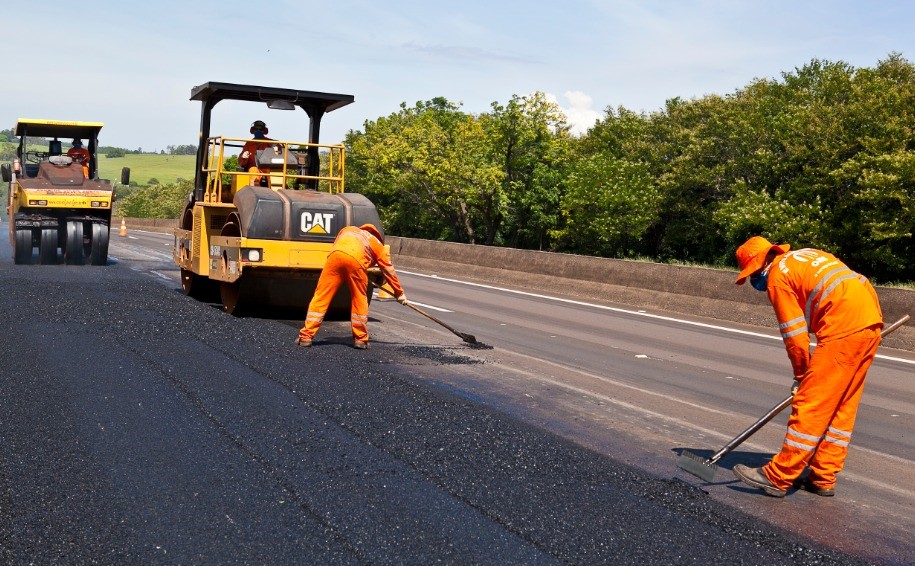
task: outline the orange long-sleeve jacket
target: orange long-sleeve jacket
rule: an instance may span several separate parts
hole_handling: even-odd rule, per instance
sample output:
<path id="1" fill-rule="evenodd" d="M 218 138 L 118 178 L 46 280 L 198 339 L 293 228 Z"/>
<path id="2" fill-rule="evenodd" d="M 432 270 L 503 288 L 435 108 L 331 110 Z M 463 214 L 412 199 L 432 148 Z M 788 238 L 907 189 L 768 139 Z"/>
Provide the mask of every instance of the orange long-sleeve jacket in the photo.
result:
<path id="1" fill-rule="evenodd" d="M 856 273 L 831 254 L 817 249 L 806 248 L 788 252 L 775 257 L 769 270 L 767 286 L 768 297 L 774 308 L 783 340 L 796 377 L 801 378 L 807 370 L 809 359 L 810 333 L 815 334 L 818 344 L 844 337 L 869 327 L 882 328 L 882 314 L 875 290 L 865 277 Z"/>
<path id="2" fill-rule="evenodd" d="M 251 167 L 255 167 L 257 163 L 256 160 L 256 151 L 268 148 L 273 140 L 270 138 L 263 137 L 255 140 L 250 140 L 245 143 L 238 157 L 238 163 L 245 171 L 249 171 Z"/>
<path id="3" fill-rule="evenodd" d="M 393 267 L 388 249 L 372 234 L 355 226 L 347 226 L 340 230 L 336 238 L 331 252 L 342 252 L 356 259 L 366 271 L 373 265 L 378 265 L 386 281 L 391 285 L 395 297 L 399 297 L 404 292 Z"/>

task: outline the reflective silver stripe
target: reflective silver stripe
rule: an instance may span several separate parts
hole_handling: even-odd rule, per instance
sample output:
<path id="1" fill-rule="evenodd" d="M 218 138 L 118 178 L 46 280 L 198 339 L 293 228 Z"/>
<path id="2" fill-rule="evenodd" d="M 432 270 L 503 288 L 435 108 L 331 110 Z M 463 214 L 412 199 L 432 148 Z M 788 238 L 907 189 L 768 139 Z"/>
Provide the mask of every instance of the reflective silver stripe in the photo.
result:
<path id="1" fill-rule="evenodd" d="M 851 432 L 844 431 L 842 430 L 836 429 L 830 426 L 827 431 L 838 436 L 842 436 L 848 438 L 852 436 Z"/>
<path id="2" fill-rule="evenodd" d="M 784 440 L 784 444 L 798 448 L 807 451 L 813 451 L 816 447 L 814 444 L 813 446 L 804 444 L 788 439 Z"/>
<path id="3" fill-rule="evenodd" d="M 802 333 L 806 333 L 808 328 L 805 323 L 805 325 L 801 327 L 796 330 L 782 334 L 783 339 L 791 337 Z"/>
<path id="4" fill-rule="evenodd" d="M 817 302 L 818 306 L 834 289 L 834 288 L 842 282 L 849 279 L 855 279 L 857 276 L 853 272 L 849 274 L 841 276 L 826 288 L 821 295 Z"/>
<path id="5" fill-rule="evenodd" d="M 362 322 L 367 322 L 368 320 L 368 316 L 354 315 L 350 319 L 355 322 L 357 321 Z"/>
<path id="6" fill-rule="evenodd" d="M 849 447 L 849 440 L 836 439 L 828 436 L 824 440 L 824 442 L 828 442 L 842 447 Z"/>
<path id="7" fill-rule="evenodd" d="M 845 264 L 834 269 L 822 277 L 810 293 L 810 297 L 807 298 L 807 303 L 804 307 L 804 317 L 808 320 L 812 319 L 814 300 L 817 306 L 823 301 L 832 289 L 841 282 L 852 277 L 857 277 L 858 274 L 851 270 Z M 844 275 L 834 282 L 820 295 L 820 290 L 833 276 L 843 271 L 848 271 L 850 275 Z"/>
<path id="8" fill-rule="evenodd" d="M 790 321 L 786 322 L 780 324 L 779 327 L 781 329 L 787 328 L 796 324 L 800 322 L 806 322 L 804 317 L 802 316 L 794 319 Z"/>
<path id="9" fill-rule="evenodd" d="M 821 438 L 820 436 L 815 436 L 802 433 L 799 432 L 794 429 L 789 427 L 787 430 L 788 433 L 794 436 L 807 440 L 814 442 L 819 442 Z"/>

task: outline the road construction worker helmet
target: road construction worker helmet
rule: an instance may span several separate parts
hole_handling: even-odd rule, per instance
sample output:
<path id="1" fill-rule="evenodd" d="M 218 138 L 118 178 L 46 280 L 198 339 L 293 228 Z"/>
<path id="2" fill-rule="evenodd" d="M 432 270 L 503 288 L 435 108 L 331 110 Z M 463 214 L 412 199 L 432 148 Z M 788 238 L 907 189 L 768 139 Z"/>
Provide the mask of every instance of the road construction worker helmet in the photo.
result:
<path id="1" fill-rule="evenodd" d="M 768 253 L 773 250 L 779 255 L 785 253 L 790 250 L 790 245 L 786 244 L 774 245 L 765 238 L 761 236 L 754 236 L 749 239 L 736 250 L 736 256 L 738 265 L 740 272 L 736 281 L 736 285 L 742 285 L 749 276 L 763 268 L 765 266 Z"/>
<path id="2" fill-rule="evenodd" d="M 265 135 L 269 133 L 267 126 L 264 121 L 259 120 L 255 120 L 251 125 L 249 132 L 253 135 L 256 130 L 262 131 Z"/>
<path id="3" fill-rule="evenodd" d="M 384 239 L 382 234 L 378 228 L 372 224 L 365 224 L 361 226 L 360 225 L 360 229 L 366 231 L 370 233 L 374 236 L 382 243 L 384 243 Z"/>

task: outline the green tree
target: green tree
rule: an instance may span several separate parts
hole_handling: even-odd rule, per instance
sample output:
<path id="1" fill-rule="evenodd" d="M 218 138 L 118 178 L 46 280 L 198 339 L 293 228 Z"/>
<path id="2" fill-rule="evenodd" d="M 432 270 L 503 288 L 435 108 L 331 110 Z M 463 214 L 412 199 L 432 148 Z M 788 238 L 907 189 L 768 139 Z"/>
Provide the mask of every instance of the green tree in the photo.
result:
<path id="1" fill-rule="evenodd" d="M 642 163 L 636 163 L 601 154 L 597 154 L 579 160 L 573 167 L 567 182 L 567 191 L 562 200 L 562 209 L 567 221 L 564 228 L 555 232 L 560 248 L 586 254 L 610 257 L 627 257 L 640 253 L 642 235 L 658 218 L 661 195 L 646 165 Z"/>
<path id="2" fill-rule="evenodd" d="M 570 152 L 570 138 L 565 117 L 558 105 L 549 101 L 543 93 L 538 92 L 528 96 L 515 96 L 504 106 L 494 102 L 491 113 L 480 117 L 484 126 L 493 164 L 498 166 L 503 174 L 501 191 L 503 206 L 498 207 L 490 218 L 493 224 L 487 227 L 488 232 L 497 236 L 500 243 L 516 247 L 541 249 L 552 246 L 548 233 L 557 229 L 561 221 L 559 206 L 564 178 L 564 172 Z"/>
<path id="3" fill-rule="evenodd" d="M 182 211 L 188 196 L 193 191 L 193 183 L 189 181 L 183 181 L 178 183 L 152 186 L 144 189 L 135 190 L 121 200 L 116 201 L 115 215 L 139 218 L 178 218 Z"/>
<path id="4" fill-rule="evenodd" d="M 399 112 L 366 124 L 365 133 L 349 132 L 346 142 L 352 162 L 348 184 L 351 190 L 362 191 L 384 209 L 388 229 L 403 235 L 449 239 L 472 243 L 492 243 L 499 226 L 502 205 L 501 184 L 503 173 L 491 163 L 485 137 L 479 120 L 460 111 L 459 107 L 442 97 L 408 107 L 403 103 Z"/>

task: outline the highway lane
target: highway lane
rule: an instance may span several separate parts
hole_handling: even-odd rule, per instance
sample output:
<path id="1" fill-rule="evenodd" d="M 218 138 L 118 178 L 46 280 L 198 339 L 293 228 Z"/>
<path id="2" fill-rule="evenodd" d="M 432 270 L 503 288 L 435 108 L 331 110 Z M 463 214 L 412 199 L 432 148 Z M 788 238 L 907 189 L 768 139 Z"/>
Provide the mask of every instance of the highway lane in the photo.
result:
<path id="1" fill-rule="evenodd" d="M 904 561 L 915 561 L 909 533 L 915 531 L 915 491 L 907 481 L 915 464 L 915 354 L 883 348 L 870 373 L 855 432 L 854 443 L 835 499 L 818 498 L 800 491 L 784 502 L 749 494 L 729 471 L 735 463 L 762 464 L 781 443 L 787 411 L 723 460 L 714 484 L 708 485 L 675 467 L 675 456 L 683 447 L 704 457 L 711 454 L 786 396 L 792 371 L 775 328 L 744 326 L 662 312 L 647 312 L 612 303 L 612 298 L 549 297 L 532 290 L 511 289 L 402 270 L 401 275 L 411 301 L 430 307 L 429 312 L 495 349 L 469 351 L 484 364 L 464 366 L 446 377 L 435 371 L 429 379 L 650 472 L 696 484 L 716 499 L 788 529 L 796 529 L 839 549 L 873 558 L 904 556 Z M 376 301 L 371 310 L 380 321 L 397 321 L 404 325 L 392 330 L 403 343 L 424 343 L 441 347 L 461 342 L 456 336 L 392 302 Z M 160 245 L 154 235 L 150 248 Z"/>
<path id="2" fill-rule="evenodd" d="M 270 477 L 279 478 L 286 494 L 298 497 L 297 507 L 308 510 L 323 509 L 325 513 L 305 514 L 334 534 L 326 540 L 342 539 L 346 544 L 329 544 L 335 553 L 353 541 L 351 529 L 339 526 L 336 520 L 323 520 L 324 514 L 336 514 L 336 506 L 315 502 L 309 489 L 290 477 L 287 469 L 302 465 L 295 457 L 301 455 L 302 439 L 295 440 L 296 430 L 324 430 L 317 420 L 303 428 L 300 414 L 320 405 L 320 422 L 338 425 L 351 436 L 371 439 L 369 445 L 398 456 L 377 466 L 354 458 L 352 466 L 367 469 L 386 469 L 400 489 L 418 489 L 427 495 L 419 499 L 460 514 L 455 522 L 467 520 L 463 505 L 455 508 L 444 503 L 429 486 L 428 477 L 448 497 L 470 503 L 469 507 L 491 521 L 473 522 L 474 537 L 482 540 L 487 553 L 474 555 L 465 539 L 458 536 L 456 545 L 410 548 L 411 556 L 444 556 L 454 560 L 456 547 L 461 557 L 483 556 L 491 562 L 498 561 L 499 552 L 520 552 L 513 561 L 530 562 L 546 556 L 576 562 L 586 561 L 560 543 L 551 545 L 543 541 L 562 539 L 525 529 L 507 529 L 511 539 L 518 537 L 527 544 L 496 543 L 500 536 L 492 524 L 526 524 L 518 515 L 501 516 L 501 508 L 514 508 L 533 497 L 532 492 L 545 501 L 553 501 L 550 511 L 560 513 L 550 518 L 559 530 L 566 524 L 584 531 L 581 522 L 592 521 L 599 537 L 614 542 L 613 531 L 608 531 L 601 510 L 610 516 L 618 504 L 607 501 L 603 490 L 612 488 L 617 477 L 636 478 L 623 487 L 644 502 L 693 510 L 690 520 L 672 526 L 648 528 L 653 544 L 665 541 L 678 549 L 680 560 L 661 554 L 640 555 L 674 562 L 720 558 L 730 552 L 752 563 L 744 536 L 722 541 L 721 530 L 725 532 L 744 521 L 730 510 L 738 509 L 775 522 L 840 549 L 877 562 L 912 562 L 907 536 L 901 539 L 898 531 L 906 527 L 906 522 L 892 519 L 888 511 L 906 519 L 904 494 L 892 505 L 875 512 L 873 498 L 889 490 L 892 494 L 893 484 L 880 474 L 872 481 L 863 468 L 852 474 L 852 465 L 839 497 L 826 501 L 801 492 L 782 501 L 751 495 L 731 481 L 726 470 L 721 471 L 718 484 L 700 486 L 710 494 L 694 500 L 679 480 L 698 482 L 674 468 L 675 450 L 685 446 L 698 452 L 705 448 L 714 449 L 784 396 L 787 384 L 778 376 L 778 364 L 788 367 L 779 343 L 771 339 L 742 335 L 723 330 L 685 325 L 674 320 L 650 319 L 639 313 L 629 313 L 558 302 L 552 299 L 525 296 L 405 273 L 403 278 L 411 300 L 453 312 L 433 311 L 463 331 L 471 332 L 494 349 L 469 349 L 455 336 L 394 302 L 374 301 L 370 326 L 375 346 L 361 368 L 377 373 L 385 368 L 406 370 L 412 378 L 433 385 L 445 395 L 456 394 L 468 404 L 462 407 L 466 421 L 455 421 L 455 429 L 436 430 L 443 414 L 426 414 L 427 422 L 405 411 L 406 420 L 395 418 L 403 407 L 396 406 L 388 414 L 374 416 L 391 430 L 374 423 L 363 428 L 363 414 L 381 410 L 361 399 L 354 406 L 347 406 L 349 394 L 368 385 L 364 379 L 352 379 L 331 370 L 329 386 L 344 381 L 346 397 L 334 397 L 343 391 L 310 391 L 308 381 L 288 382 L 259 366 L 269 362 L 248 358 L 250 347 L 234 338 L 237 328 L 256 332 L 263 348 L 276 348 L 278 343 L 290 343 L 300 320 L 283 323 L 259 320 L 234 320 L 200 304 L 197 309 L 180 296 L 157 309 L 182 311 L 175 314 L 184 319 L 191 315 L 188 308 L 214 326 L 191 332 L 194 320 L 166 321 L 175 327 L 175 339 L 136 330 L 140 342 L 183 352 L 181 358 L 194 365 L 198 372 L 148 355 L 141 358 L 141 366 L 156 365 L 160 380 L 150 379 L 145 370 L 138 370 L 133 380 L 162 394 L 155 413 L 168 415 L 177 411 L 174 420 L 188 419 L 188 428 L 205 436 L 208 426 L 176 410 L 167 400 L 176 397 L 186 399 L 208 416 L 208 421 L 239 449 L 250 455 Z M 120 276 L 125 267 L 161 284 L 171 294 L 177 293 L 177 275 L 170 261 L 170 237 L 133 231 L 128 238 L 112 237 L 112 265 L 104 273 L 105 277 Z M 593 462 L 547 436 L 537 436 L 532 443 L 515 445 L 509 433 L 510 423 L 501 422 L 494 429 L 488 413 L 482 419 L 479 412 L 490 406 L 541 428 L 653 473 L 662 480 L 648 480 L 618 469 L 610 460 Z M 281 442 L 271 449 L 268 440 L 249 430 L 252 420 L 240 413 L 229 418 L 222 414 L 237 403 L 216 385 L 231 383 L 250 396 L 256 409 L 253 422 L 270 431 L 281 421 L 290 443 Z M 359 361 L 344 344 L 349 341 L 346 323 L 326 323 L 316 347 L 304 354 L 311 365 L 341 355 Z M 897 405 L 875 403 L 874 416 L 880 416 L 882 410 L 890 409 L 911 421 L 911 393 L 894 389 L 894 383 L 904 383 L 905 365 L 895 361 L 902 369 L 887 368 L 885 397 Z M 735 461 L 750 461 L 778 445 L 781 433 L 772 424 L 723 464 L 728 468 Z M 884 439 L 878 430 L 870 447 L 862 440 L 869 458 L 908 462 L 912 456 L 894 456 L 892 439 Z M 764 533 L 761 553 L 776 552 L 774 562 L 803 562 L 812 555 L 801 545 L 800 555 L 788 560 L 772 537 L 775 535 L 756 524 L 751 532 Z M 460 440 L 447 445 L 446 451 L 433 460 L 435 465 L 406 455 L 421 452 L 424 447 L 442 445 L 440 433 Z M 390 531 L 371 538 L 368 546 L 342 553 L 353 558 L 378 557 L 376 544 L 391 544 Z M 377 377 L 385 387 L 368 391 L 369 398 L 382 394 L 376 405 L 391 409 L 387 391 L 404 385 L 383 375 Z M 417 533 L 451 532 L 455 523 L 430 515 L 416 519 L 433 526 Z M 113 361 L 130 369 L 138 363 L 133 359 L 144 352 L 135 339 L 126 341 L 124 360 Z M 195 457 L 201 463 L 213 461 L 224 467 L 226 459 L 218 445 Z M 76 381 L 70 387 L 82 395 L 104 397 L 106 388 L 119 386 L 114 375 L 95 391 L 80 391 Z M 158 311 L 140 309 L 140 315 L 124 312 L 124 318 L 157 323 Z M 319 401 L 309 397 L 303 410 L 300 397 L 289 402 L 290 391 L 301 389 L 326 397 Z M 52 276 L 48 269 L 61 270 L 72 276 L 75 268 L 39 268 L 24 268 L 41 279 Z M 544 465 L 544 451 L 553 451 L 564 460 L 562 465 L 546 460 L 554 469 L 536 470 Z M 196 368 L 204 363 L 201 352 L 217 353 L 217 368 Z M 172 506 L 164 504 L 162 514 L 171 514 L 182 526 L 189 520 Z M 596 469 L 608 475 L 599 481 L 580 483 L 580 478 Z M 352 444 L 338 438 L 337 442 L 354 454 L 367 452 L 364 444 Z M 497 481 L 503 468 L 511 468 L 516 461 L 519 465 L 509 473 L 511 488 Z M 166 449 L 151 431 L 143 440 L 164 454 Z M 491 454 L 463 452 L 484 439 Z M 591 544 L 578 543 L 576 547 L 596 553 L 591 532 L 580 536 Z M 405 461 L 427 481 L 417 480 L 399 468 Z M 172 480 L 195 484 L 180 469 L 170 472 Z M 134 454 L 138 462 L 148 462 L 149 456 L 125 445 L 125 453 Z M 139 396 L 134 382 L 130 388 L 122 384 L 118 390 L 124 396 Z M 248 512 L 259 521 L 268 511 L 256 505 Z M 156 512 L 143 505 L 144 519 L 156 524 Z M 60 347 L 63 354 L 78 358 L 78 347 Z M 560 483 L 545 488 L 540 472 Z M 469 474 L 463 483 L 452 484 L 452 474 Z M 283 359 L 303 352 L 281 350 L 275 355 Z M 486 493 L 470 493 L 468 485 L 486 486 Z M 99 344 L 97 350 L 121 351 L 120 342 L 115 347 Z M 262 545 L 283 540 L 282 529 Z M 393 440 L 402 434 L 411 440 L 401 447 Z M 193 459 L 190 452 L 185 457 L 170 456 L 185 465 Z M 650 516 L 658 510 L 638 508 L 638 516 Z M 683 539 L 683 531 L 698 527 L 704 534 L 693 533 Z M 57 344 L 53 336 L 37 339 L 38 343 Z M 367 529 L 373 515 L 370 511 L 359 528 Z M 350 489 L 365 489 L 360 482 L 343 484 Z M 634 533 L 615 533 L 618 540 L 635 537 Z M 205 545 L 206 556 L 214 556 L 214 545 Z M 322 483 L 338 497 L 341 488 Z M 207 503 L 213 503 L 211 490 L 203 489 Z M 282 528 L 295 531 L 288 521 L 278 520 Z M 553 509 L 574 501 L 576 509 Z M 392 522 L 403 529 L 409 523 L 400 518 Z M 861 452 L 853 451 L 851 460 L 864 460 Z M 499 457 L 502 443 L 513 450 Z M 248 492 L 232 499 L 250 502 Z M 840 540 L 827 536 L 841 528 Z M 411 544 L 401 541 L 396 550 L 402 551 Z M 211 372 L 210 379 L 200 379 L 199 372 Z M 904 443 L 897 447 L 901 453 L 912 448 Z M 746 328 L 749 332 L 767 333 L 766 329 Z M 0 252 L 9 264 L 8 247 Z M 305 550 L 326 557 L 319 548 Z M 121 468 L 139 465 L 118 461 Z M 168 429 L 161 421 L 153 430 Z M 625 522 L 637 530 L 646 526 Z M 483 430 L 476 429 L 481 421 L 488 424 Z M 474 467 L 482 477 L 469 475 Z M 752 548 L 761 542 L 750 537 Z M 109 323 L 120 328 L 117 318 Z M 429 405 L 438 405 L 427 398 L 422 394 Z M 199 530 L 186 525 L 197 536 Z M 691 535 L 694 544 L 684 543 Z M 520 490 L 517 482 L 529 486 Z M 564 477 L 572 486 L 562 485 Z M 818 528 L 808 531 L 812 522 Z M 163 538 L 173 543 L 174 536 Z M 599 562 L 598 553 L 590 556 Z M 662 478 L 676 479 L 672 484 Z M 98 449 L 90 439 L 87 444 Z M 256 483 L 262 490 L 266 484 Z M 785 540 L 795 544 L 788 535 Z"/>

